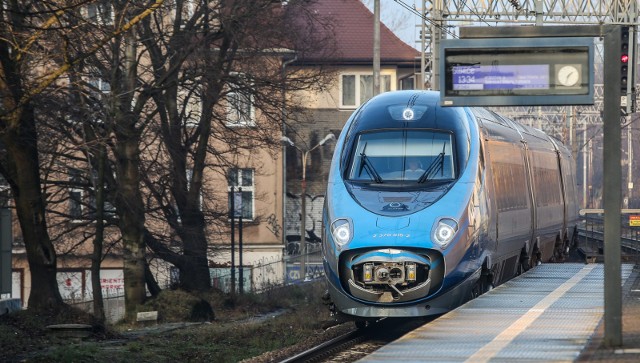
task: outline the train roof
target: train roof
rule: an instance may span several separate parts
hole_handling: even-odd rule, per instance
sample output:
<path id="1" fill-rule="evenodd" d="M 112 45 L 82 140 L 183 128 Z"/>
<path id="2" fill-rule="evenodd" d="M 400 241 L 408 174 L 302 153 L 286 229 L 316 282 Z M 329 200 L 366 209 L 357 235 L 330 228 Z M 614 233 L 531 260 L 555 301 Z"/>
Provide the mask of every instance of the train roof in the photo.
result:
<path id="1" fill-rule="evenodd" d="M 519 139 L 526 141 L 530 146 L 554 144 L 555 148 L 564 154 L 568 151 L 560 140 L 551 140 L 551 136 L 538 129 L 520 124 L 491 110 L 480 107 L 440 107 L 440 93 L 436 91 L 406 90 L 383 93 L 371 99 L 357 110 L 349 130 L 349 134 L 354 135 L 363 131 L 382 129 L 414 129 L 423 128 L 447 130 L 459 135 L 468 134 L 468 127 L 475 127 L 475 122 L 469 122 L 469 116 L 479 119 L 480 124 L 496 132 L 498 128 L 504 127 L 513 130 L 520 135 Z"/>
<path id="2" fill-rule="evenodd" d="M 357 132 L 374 129 L 415 128 L 430 128 L 457 131 L 465 127 L 466 117 L 463 109 L 456 107 L 439 107 L 440 98 L 438 92 L 430 91 L 395 91 L 381 94 L 373 98 L 363 105 L 354 116 L 354 121 L 351 127 L 351 132 Z"/>

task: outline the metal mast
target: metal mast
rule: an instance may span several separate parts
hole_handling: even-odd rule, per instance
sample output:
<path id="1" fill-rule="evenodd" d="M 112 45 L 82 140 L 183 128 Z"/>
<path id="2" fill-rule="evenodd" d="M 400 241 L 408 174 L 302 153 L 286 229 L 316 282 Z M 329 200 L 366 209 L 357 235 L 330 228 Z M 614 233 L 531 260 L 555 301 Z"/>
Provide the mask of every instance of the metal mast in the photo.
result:
<path id="1" fill-rule="evenodd" d="M 482 26 L 493 26 L 522 24 L 531 26 L 556 25 L 622 24 L 632 26 L 632 32 L 637 34 L 638 16 L 638 0 L 423 0 L 422 48 L 423 52 L 424 87 L 437 90 L 438 80 L 439 58 L 438 51 L 440 40 L 457 32 L 456 27 L 465 25 Z M 575 159 L 580 152 L 584 161 L 591 154 L 593 145 L 591 141 L 601 139 L 602 134 L 603 86 L 603 44 L 596 39 L 595 79 L 594 94 L 595 105 L 591 106 L 564 106 L 542 107 L 538 106 L 506 107 L 496 108 L 497 111 L 523 124 L 539 128 L 565 142 L 570 143 Z M 628 174 L 629 190 L 626 195 L 631 196 L 632 180 L 632 161 L 628 160 Z M 637 99 L 637 93 L 628 88 L 627 94 L 622 93 L 628 100 Z M 588 205 L 586 181 L 583 185 L 583 207 Z M 632 66 L 637 67 L 637 53 L 635 49 L 630 53 Z M 589 163 L 589 175 L 593 174 L 593 169 Z M 629 159 L 633 152 L 629 146 Z M 634 85 L 636 80 L 632 80 L 629 84 Z"/>
<path id="2" fill-rule="evenodd" d="M 424 30 L 422 34 L 425 40 L 423 44 L 425 79 L 426 88 L 437 89 L 439 56 L 437 51 L 440 41 L 448 32 L 443 31 L 445 23 L 450 26 L 473 25 L 499 26 L 504 24 L 551 25 L 601 24 L 606 23 L 637 25 L 638 0 L 423 0 Z M 561 138 L 566 127 L 566 120 L 574 115 L 581 128 L 591 125 L 600 125 L 602 121 L 600 114 L 602 107 L 602 47 L 597 47 L 595 97 L 596 102 L 594 106 L 575 107 L 573 111 L 568 107 L 523 107 L 501 108 L 499 112 L 512 117 L 523 123 L 537 127 L 542 126 L 549 133 Z"/>

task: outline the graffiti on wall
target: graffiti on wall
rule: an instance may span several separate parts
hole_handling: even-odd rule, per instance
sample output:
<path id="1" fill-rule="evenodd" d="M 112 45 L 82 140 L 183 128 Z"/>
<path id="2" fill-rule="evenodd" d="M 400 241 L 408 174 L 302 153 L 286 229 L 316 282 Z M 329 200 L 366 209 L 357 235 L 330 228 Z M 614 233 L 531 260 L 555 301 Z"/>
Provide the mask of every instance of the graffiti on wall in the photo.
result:
<path id="1" fill-rule="evenodd" d="M 281 226 L 278 223 L 277 218 L 275 214 L 272 214 L 267 217 L 266 222 L 267 227 L 276 237 L 280 237 Z"/>
<path id="2" fill-rule="evenodd" d="M 307 249 L 310 251 L 319 250 L 321 239 L 322 212 L 324 201 L 324 195 L 319 195 L 313 196 L 306 194 L 306 218 L 305 222 Z M 300 253 L 300 239 L 301 219 L 302 215 L 301 210 L 301 202 L 300 195 L 296 195 L 287 193 L 286 224 L 285 222 L 286 229 L 285 234 L 287 243 L 286 252 L 289 255 L 296 255 Z"/>

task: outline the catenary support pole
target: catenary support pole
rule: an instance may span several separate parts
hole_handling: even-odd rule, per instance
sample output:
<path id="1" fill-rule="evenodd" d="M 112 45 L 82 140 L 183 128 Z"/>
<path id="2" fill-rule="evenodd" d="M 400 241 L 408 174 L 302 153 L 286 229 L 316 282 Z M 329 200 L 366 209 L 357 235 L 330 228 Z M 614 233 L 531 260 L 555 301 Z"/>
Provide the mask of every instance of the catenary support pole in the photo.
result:
<path id="1" fill-rule="evenodd" d="M 604 25 L 604 79 L 603 162 L 603 193 L 604 217 L 604 259 L 605 267 L 604 296 L 605 310 L 604 314 L 605 332 L 604 343 L 610 347 L 618 347 L 622 345 L 622 336 L 621 313 L 622 309 L 621 288 L 621 245 L 620 241 L 621 229 L 620 222 L 621 210 L 621 142 L 620 103 L 621 91 L 619 58 L 621 43 L 621 27 L 617 25 Z"/>

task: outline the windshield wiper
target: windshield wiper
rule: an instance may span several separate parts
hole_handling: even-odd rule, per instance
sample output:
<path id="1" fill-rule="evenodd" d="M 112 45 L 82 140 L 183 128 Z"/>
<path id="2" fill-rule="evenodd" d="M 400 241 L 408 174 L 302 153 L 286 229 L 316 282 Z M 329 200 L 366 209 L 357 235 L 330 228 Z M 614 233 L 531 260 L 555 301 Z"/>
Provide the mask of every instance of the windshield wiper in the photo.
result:
<path id="1" fill-rule="evenodd" d="M 438 154 L 438 155 L 431 163 L 422 175 L 418 178 L 417 183 L 423 183 L 431 179 L 432 175 L 435 175 L 439 171 L 443 172 L 444 168 L 444 162 L 445 150 L 446 144 L 443 144 L 443 148 L 442 152 Z"/>
<path id="2" fill-rule="evenodd" d="M 372 179 L 377 183 L 383 183 L 382 179 L 375 169 L 373 165 L 366 155 L 365 152 L 367 146 L 366 142 L 365 144 L 361 153 L 360 152 L 361 162 L 360 169 L 358 174 L 361 175 L 363 167 L 367 172 Z"/>

